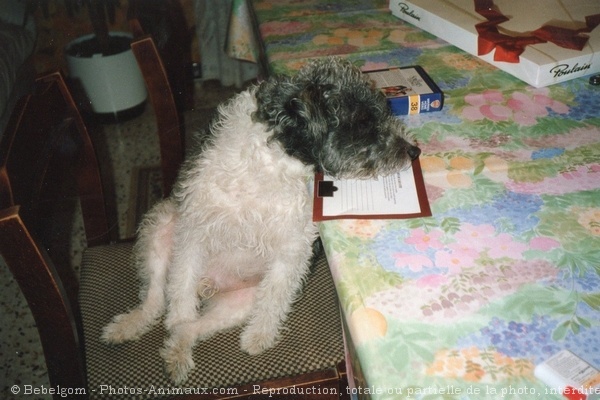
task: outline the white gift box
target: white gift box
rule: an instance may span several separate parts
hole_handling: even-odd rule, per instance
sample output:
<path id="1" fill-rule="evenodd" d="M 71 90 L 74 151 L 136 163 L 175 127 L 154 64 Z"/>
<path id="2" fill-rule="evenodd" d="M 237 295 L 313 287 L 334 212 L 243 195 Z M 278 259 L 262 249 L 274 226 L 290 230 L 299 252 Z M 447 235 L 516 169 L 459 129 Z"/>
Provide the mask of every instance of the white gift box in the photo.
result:
<path id="1" fill-rule="evenodd" d="M 480 58 L 536 87 L 541 87 L 600 72 L 600 0 L 390 0 L 389 6 L 392 14 Z"/>

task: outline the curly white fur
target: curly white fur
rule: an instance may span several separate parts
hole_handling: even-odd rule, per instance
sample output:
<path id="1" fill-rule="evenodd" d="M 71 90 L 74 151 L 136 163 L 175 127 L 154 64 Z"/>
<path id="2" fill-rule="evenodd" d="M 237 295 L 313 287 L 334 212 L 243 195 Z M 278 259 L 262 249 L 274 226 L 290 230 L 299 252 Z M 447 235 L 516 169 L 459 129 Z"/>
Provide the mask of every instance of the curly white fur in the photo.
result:
<path id="1" fill-rule="evenodd" d="M 316 229 L 311 220 L 312 204 L 307 192 L 307 179 L 312 173 L 312 168 L 287 155 L 277 143 L 267 144 L 269 136 L 262 124 L 251 121 L 251 114 L 256 108 L 253 92 L 248 90 L 220 109 L 223 119 L 213 127 L 213 142 L 184 168 L 172 197 L 161 202 L 151 209 L 141 225 L 136 249 L 142 282 L 141 305 L 128 313 L 118 316 L 104 329 L 103 340 L 114 343 L 136 339 L 155 324 L 167 308 L 166 326 L 172 333 L 162 352 L 171 378 L 178 383 L 184 381 L 193 365 L 190 351 L 197 339 L 205 339 L 218 331 L 249 321 L 241 339 L 241 348 L 253 355 L 275 344 L 281 323 L 285 318 L 307 272 Z M 198 315 L 198 289 L 210 293 L 202 315 Z"/>

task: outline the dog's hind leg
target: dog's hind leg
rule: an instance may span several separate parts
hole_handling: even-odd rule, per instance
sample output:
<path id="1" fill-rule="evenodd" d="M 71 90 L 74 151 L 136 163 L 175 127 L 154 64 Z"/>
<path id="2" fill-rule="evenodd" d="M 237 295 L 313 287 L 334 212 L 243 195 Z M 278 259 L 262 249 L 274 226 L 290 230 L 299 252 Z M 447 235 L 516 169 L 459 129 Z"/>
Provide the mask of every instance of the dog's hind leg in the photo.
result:
<path id="1" fill-rule="evenodd" d="M 133 310 L 115 317 L 112 322 L 103 329 L 102 338 L 105 342 L 116 343 L 137 339 L 151 328 L 163 314 L 165 309 L 165 291 L 167 271 L 170 262 L 173 236 L 173 229 L 176 219 L 176 213 L 174 205 L 171 200 L 164 200 L 156 205 L 146 214 L 138 231 L 138 240 L 134 248 L 134 253 L 142 286 L 140 293 L 141 304 Z"/>
<path id="2" fill-rule="evenodd" d="M 192 348 L 198 340 L 205 340 L 219 332 L 244 323 L 250 316 L 253 306 L 256 287 L 250 287 L 228 292 L 218 293 L 211 297 L 204 309 L 204 313 L 195 321 L 180 323 L 172 328 L 170 337 L 166 341 L 161 353 L 165 363 L 166 370 L 174 383 L 181 384 L 187 379 L 188 373 L 194 366 Z"/>

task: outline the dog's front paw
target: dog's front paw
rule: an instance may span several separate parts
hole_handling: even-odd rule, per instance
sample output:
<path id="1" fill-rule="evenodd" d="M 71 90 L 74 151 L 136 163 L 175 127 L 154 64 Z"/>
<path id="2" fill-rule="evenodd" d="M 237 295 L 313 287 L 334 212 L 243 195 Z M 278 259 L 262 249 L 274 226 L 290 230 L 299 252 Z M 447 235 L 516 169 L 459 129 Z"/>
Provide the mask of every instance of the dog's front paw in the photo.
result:
<path id="1" fill-rule="evenodd" d="M 241 334 L 241 349 L 251 355 L 256 355 L 272 347 L 277 343 L 278 335 L 277 329 L 265 330 L 256 329 L 253 325 L 249 325 Z"/>
<path id="2" fill-rule="evenodd" d="M 165 369 L 170 378 L 176 385 L 180 385 L 187 379 L 189 371 L 193 369 L 195 364 L 194 363 L 192 355 L 192 348 L 181 341 L 180 342 L 172 338 L 165 341 L 165 347 L 159 352 L 165 363 Z"/>
<path id="3" fill-rule="evenodd" d="M 140 309 L 136 309 L 126 313 L 115 316 L 113 321 L 103 328 L 101 339 L 108 343 L 118 344 L 123 342 L 137 339 L 151 328 L 153 324 L 152 322 L 149 323 L 148 319 Z"/>

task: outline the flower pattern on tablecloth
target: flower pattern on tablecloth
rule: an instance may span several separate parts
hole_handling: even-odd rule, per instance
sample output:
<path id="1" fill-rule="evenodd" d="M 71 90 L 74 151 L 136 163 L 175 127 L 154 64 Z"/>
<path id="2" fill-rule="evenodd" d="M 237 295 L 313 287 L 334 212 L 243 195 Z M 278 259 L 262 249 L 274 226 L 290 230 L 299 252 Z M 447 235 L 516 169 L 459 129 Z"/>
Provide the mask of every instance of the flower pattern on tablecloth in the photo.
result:
<path id="1" fill-rule="evenodd" d="M 524 91 L 516 91 L 506 95 L 501 90 L 487 90 L 481 93 L 470 93 L 465 96 L 465 101 L 468 105 L 462 109 L 463 116 L 468 120 L 473 121 L 481 120 L 485 118 L 496 122 L 512 120 L 524 126 L 532 126 L 537 122 L 537 118 L 542 118 L 548 116 L 551 111 L 558 114 L 567 114 L 569 111 L 569 107 L 563 103 L 549 97 L 549 89 L 546 88 L 536 89 L 529 88 Z"/>
<path id="2" fill-rule="evenodd" d="M 426 373 L 430 375 L 436 375 L 453 378 L 461 378 L 468 382 L 475 382 L 490 383 L 498 381 L 509 381 L 521 376 L 532 378 L 534 366 L 528 359 L 510 357 L 491 348 L 480 348 L 473 346 L 459 350 L 455 349 L 442 350 L 437 353 L 435 359 L 427 368 Z"/>

